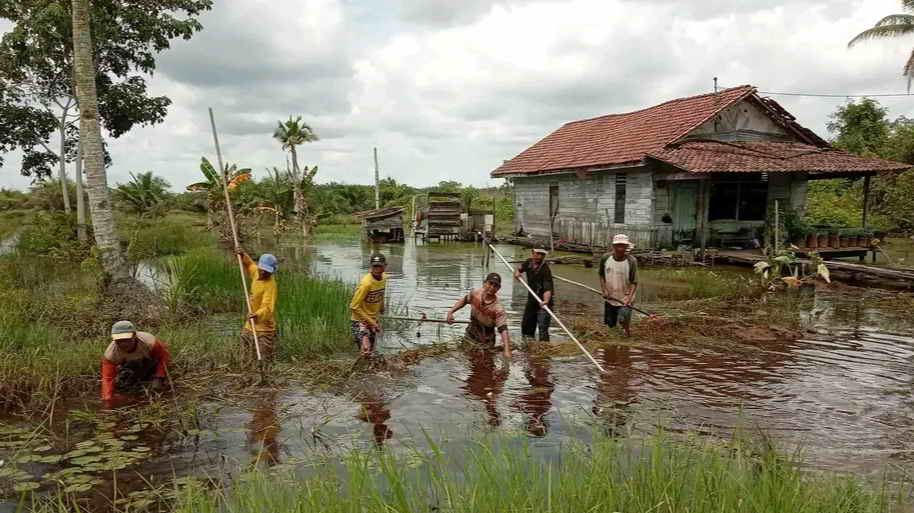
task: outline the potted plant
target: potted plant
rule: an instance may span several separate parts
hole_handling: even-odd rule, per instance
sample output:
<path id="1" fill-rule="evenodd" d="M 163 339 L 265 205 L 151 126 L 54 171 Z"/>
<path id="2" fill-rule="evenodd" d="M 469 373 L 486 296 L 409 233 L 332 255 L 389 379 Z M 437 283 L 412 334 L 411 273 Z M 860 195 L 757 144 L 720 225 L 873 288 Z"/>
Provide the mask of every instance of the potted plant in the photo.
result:
<path id="1" fill-rule="evenodd" d="M 798 248 L 807 247 L 806 244 L 807 233 L 809 232 L 809 228 L 804 221 L 800 220 L 793 225 L 789 234 L 790 243 Z"/>
<path id="2" fill-rule="evenodd" d="M 840 248 L 839 230 L 835 229 L 831 229 L 828 234 L 828 242 L 827 247 L 834 249 Z"/>
<path id="3" fill-rule="evenodd" d="M 818 233 L 813 227 L 809 227 L 806 234 L 805 247 L 809 249 L 814 249 L 818 248 Z"/>
<path id="4" fill-rule="evenodd" d="M 817 233 L 817 248 L 828 248 L 828 240 L 829 238 L 828 231 L 824 229 L 820 229 Z"/>
<path id="5" fill-rule="evenodd" d="M 838 246 L 840 248 L 846 248 L 849 246 L 848 241 L 849 236 L 847 230 L 841 230 L 838 234 L 839 243 Z"/>

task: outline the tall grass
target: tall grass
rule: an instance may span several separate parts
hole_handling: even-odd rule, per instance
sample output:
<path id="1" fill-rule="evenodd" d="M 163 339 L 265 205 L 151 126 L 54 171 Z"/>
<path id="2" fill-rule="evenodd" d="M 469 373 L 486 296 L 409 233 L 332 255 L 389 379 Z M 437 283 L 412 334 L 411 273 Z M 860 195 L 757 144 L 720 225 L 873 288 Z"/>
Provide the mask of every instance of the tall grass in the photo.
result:
<path id="1" fill-rule="evenodd" d="M 760 290 L 756 281 L 749 275 L 724 271 L 716 271 L 705 269 L 687 268 L 685 269 L 654 269 L 646 271 L 652 279 L 683 284 L 688 286 L 688 299 L 715 298 L 746 298 L 753 297 L 759 294 Z M 681 293 L 676 297 L 681 299 Z"/>
<path id="2" fill-rule="evenodd" d="M 157 257 L 179 255 L 198 248 L 211 247 L 215 246 L 215 234 L 202 230 L 197 226 L 206 221 L 203 217 L 184 214 L 172 214 L 164 217 L 151 219 L 130 217 L 123 219 L 121 231 L 121 238 L 127 241 L 127 255 L 129 260 L 134 262 L 152 259 Z"/>
<path id="3" fill-rule="evenodd" d="M 852 476 L 807 472 L 798 456 L 780 456 L 771 450 L 758 454 L 739 446 L 725 446 L 717 441 L 696 438 L 683 444 L 658 435 L 638 443 L 597 433 L 590 444 L 568 443 L 554 459 L 535 455 L 529 443 L 500 440 L 482 442 L 465 451 L 445 452 L 433 444 L 431 453 L 398 455 L 383 451 L 354 452 L 346 458 L 344 468 L 324 464 L 313 474 L 303 478 L 292 473 L 257 470 L 243 477 L 233 489 L 192 486 L 182 489 L 173 510 L 178 513 L 255 512 L 348 512 L 373 513 L 436 511 L 476 513 L 684 512 L 799 513 L 862 513 L 890 511 L 901 503 L 884 486 L 874 489 Z"/>

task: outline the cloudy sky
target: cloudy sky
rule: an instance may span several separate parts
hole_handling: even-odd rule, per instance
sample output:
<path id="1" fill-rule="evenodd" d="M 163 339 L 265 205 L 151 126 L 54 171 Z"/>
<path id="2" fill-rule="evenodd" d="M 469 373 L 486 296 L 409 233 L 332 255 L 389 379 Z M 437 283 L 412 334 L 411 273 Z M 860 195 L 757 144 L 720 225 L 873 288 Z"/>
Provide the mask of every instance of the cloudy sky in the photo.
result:
<path id="1" fill-rule="evenodd" d="M 373 178 L 372 147 L 379 147 L 382 174 L 413 185 L 430 185 L 446 179 L 479 185 L 494 184 L 487 173 L 568 120 L 638 109 L 673 98 L 709 92 L 715 75 L 725 87 L 751 83 L 763 91 L 856 94 L 896 93 L 906 91 L 900 71 L 914 39 L 870 43 L 848 50 L 847 40 L 883 16 L 900 10 L 898 0 L 341 0 L 216 0 L 216 7 L 201 19 L 206 29 L 190 41 L 176 41 L 160 58 L 150 89 L 173 100 L 166 123 L 139 129 L 110 142 L 114 163 L 108 174 L 110 183 L 126 181 L 131 171 L 155 171 L 178 189 L 199 179 L 199 157 L 214 155 L 206 108 L 214 107 L 227 160 L 249 166 L 262 176 L 266 167 L 284 164 L 284 154 L 271 136 L 277 120 L 301 114 L 322 139 L 301 149 L 303 163 L 320 165 L 319 180 L 366 184 Z M 824 136 L 829 113 L 846 100 L 775 96 L 799 121 Z M 19 155 L 9 153 L 0 174 L 0 187 L 28 187 L 29 179 L 18 176 Z M 892 115 L 914 115 L 914 97 L 880 99 Z M 10 27 L 0 20 L 0 35 Z"/>

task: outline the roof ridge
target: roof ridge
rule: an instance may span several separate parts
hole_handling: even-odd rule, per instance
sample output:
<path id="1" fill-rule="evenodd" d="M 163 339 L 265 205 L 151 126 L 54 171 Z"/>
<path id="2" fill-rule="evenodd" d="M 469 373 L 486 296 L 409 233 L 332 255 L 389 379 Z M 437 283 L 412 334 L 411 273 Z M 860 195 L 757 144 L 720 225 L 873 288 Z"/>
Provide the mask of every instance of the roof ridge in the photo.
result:
<path id="1" fill-rule="evenodd" d="M 754 91 L 755 87 L 749 84 L 723 89 L 719 91 L 672 99 L 644 108 L 626 112 L 605 114 L 599 116 L 566 122 L 564 126 L 618 116 L 625 116 L 651 110 L 666 105 L 677 102 L 692 100 L 700 98 L 734 91 L 740 89 L 750 89 Z"/>

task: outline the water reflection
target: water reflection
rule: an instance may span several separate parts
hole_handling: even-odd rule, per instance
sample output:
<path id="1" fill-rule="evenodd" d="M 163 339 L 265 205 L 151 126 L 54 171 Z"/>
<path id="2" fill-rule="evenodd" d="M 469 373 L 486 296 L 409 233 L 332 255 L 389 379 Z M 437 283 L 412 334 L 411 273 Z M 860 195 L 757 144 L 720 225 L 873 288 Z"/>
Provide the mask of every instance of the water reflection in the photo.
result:
<path id="1" fill-rule="evenodd" d="M 464 349 L 463 353 L 466 357 L 469 368 L 469 373 L 462 387 L 467 397 L 482 402 L 487 415 L 487 423 L 493 427 L 501 425 L 501 416 L 497 406 L 498 399 L 504 390 L 504 385 L 510 373 L 510 367 L 506 365 L 499 367 L 496 361 L 501 361 L 501 356 L 497 357 L 494 351 L 474 347 Z"/>
<path id="2" fill-rule="evenodd" d="M 636 376 L 633 368 L 632 347 L 624 345 L 609 345 L 602 352 L 602 366 L 607 371 L 600 376 L 597 385 L 597 391 L 592 411 L 595 416 L 604 420 L 606 426 L 613 435 L 620 433 L 621 429 L 626 426 L 633 407 L 638 402 L 636 388 Z"/>
<path id="3" fill-rule="evenodd" d="M 356 418 L 360 421 L 371 424 L 373 437 L 375 445 L 380 448 L 385 442 L 393 437 L 394 431 L 387 425 L 391 417 L 391 412 L 388 406 L 389 401 L 385 397 L 385 393 L 378 387 L 368 382 L 363 382 L 352 395 L 353 400 L 361 406 Z"/>
<path id="4" fill-rule="evenodd" d="M 255 464 L 261 462 L 271 466 L 280 462 L 280 444 L 278 440 L 278 436 L 281 430 L 281 425 L 277 415 L 278 395 L 277 391 L 266 391 L 262 397 L 256 400 L 255 407 L 251 410 L 252 418 L 248 425 L 248 444 L 249 450 L 254 457 Z"/>
<path id="5" fill-rule="evenodd" d="M 551 359 L 546 356 L 535 356 L 531 355 L 527 360 L 524 371 L 529 387 L 518 396 L 518 406 L 520 411 L 526 415 L 525 427 L 529 434 L 536 437 L 545 437 L 549 430 L 549 421 L 546 417 L 552 406 L 551 397 L 555 387 L 551 374 Z"/>

